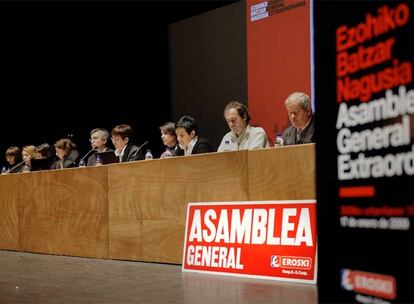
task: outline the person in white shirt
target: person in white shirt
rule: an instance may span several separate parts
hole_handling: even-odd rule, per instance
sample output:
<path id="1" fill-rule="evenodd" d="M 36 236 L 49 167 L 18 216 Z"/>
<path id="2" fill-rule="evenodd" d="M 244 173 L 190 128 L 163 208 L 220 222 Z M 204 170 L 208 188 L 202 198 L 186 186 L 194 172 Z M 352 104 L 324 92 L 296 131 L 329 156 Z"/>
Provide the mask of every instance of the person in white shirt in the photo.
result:
<path id="1" fill-rule="evenodd" d="M 290 94 L 285 101 L 285 105 L 289 118 L 291 124 L 292 125 L 285 129 L 282 135 L 283 140 L 285 145 L 293 145 L 311 143 L 315 142 L 315 131 L 314 123 L 315 121 L 311 106 L 311 102 L 309 96 L 302 92 L 295 92 Z"/>
<path id="2" fill-rule="evenodd" d="M 218 152 L 227 151 L 248 150 L 269 147 L 269 142 L 266 134 L 263 128 L 259 127 L 254 127 L 249 124 L 251 117 L 246 106 L 238 101 L 231 101 L 226 106 L 224 110 L 224 117 L 230 129 L 230 131 L 223 138 L 218 149 Z"/>

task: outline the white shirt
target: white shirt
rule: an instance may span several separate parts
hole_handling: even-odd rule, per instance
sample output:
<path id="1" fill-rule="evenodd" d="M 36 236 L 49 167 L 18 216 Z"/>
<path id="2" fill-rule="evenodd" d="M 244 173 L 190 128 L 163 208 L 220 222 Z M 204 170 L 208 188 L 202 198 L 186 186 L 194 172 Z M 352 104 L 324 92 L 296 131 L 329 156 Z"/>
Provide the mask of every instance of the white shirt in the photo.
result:
<path id="1" fill-rule="evenodd" d="M 244 131 L 238 136 L 235 132 L 231 131 L 226 134 L 223 138 L 217 151 L 221 152 L 225 150 L 225 142 L 228 141 L 229 143 L 227 150 L 233 151 L 242 150 L 251 150 L 253 149 L 269 147 L 269 143 L 265 132 L 263 128 L 259 127 L 253 127 L 248 124 Z"/>
<path id="2" fill-rule="evenodd" d="M 198 136 L 195 136 L 189 143 L 187 147 L 184 151 L 184 155 L 191 155 L 192 153 L 192 151 L 198 139 Z"/>
<path id="3" fill-rule="evenodd" d="M 122 162 L 122 157 L 123 159 L 124 152 L 127 146 L 126 144 L 121 151 L 122 152 L 118 152 L 116 149 L 115 152 L 114 151 L 115 155 L 119 157 L 119 162 Z"/>

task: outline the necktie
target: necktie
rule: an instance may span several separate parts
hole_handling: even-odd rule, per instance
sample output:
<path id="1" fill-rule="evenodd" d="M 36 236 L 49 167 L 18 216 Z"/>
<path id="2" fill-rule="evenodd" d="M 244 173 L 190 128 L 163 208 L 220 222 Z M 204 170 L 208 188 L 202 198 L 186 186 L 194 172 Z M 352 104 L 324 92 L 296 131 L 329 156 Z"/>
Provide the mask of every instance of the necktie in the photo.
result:
<path id="1" fill-rule="evenodd" d="M 298 129 L 296 133 L 296 139 L 297 143 L 299 143 L 301 138 L 301 130 Z"/>

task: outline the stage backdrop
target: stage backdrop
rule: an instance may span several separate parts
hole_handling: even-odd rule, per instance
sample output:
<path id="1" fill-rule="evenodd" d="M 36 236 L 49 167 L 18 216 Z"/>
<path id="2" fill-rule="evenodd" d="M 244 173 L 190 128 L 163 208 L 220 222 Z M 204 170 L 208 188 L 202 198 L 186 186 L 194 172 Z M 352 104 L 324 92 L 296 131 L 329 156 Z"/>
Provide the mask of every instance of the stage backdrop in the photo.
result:
<path id="1" fill-rule="evenodd" d="M 175 122 L 183 115 L 190 115 L 196 118 L 199 134 L 207 138 L 212 144 L 216 150 L 224 134 L 228 132 L 228 127 L 223 117 L 223 109 L 230 100 L 237 100 L 246 104 L 247 88 L 246 77 L 246 39 L 245 6 L 243 2 L 237 2 L 209 12 L 171 24 L 169 28 L 170 40 L 170 73 L 171 107 L 171 117 Z"/>
<path id="2" fill-rule="evenodd" d="M 252 124 L 262 126 L 273 144 L 276 133 L 281 132 L 290 125 L 284 105 L 284 101 L 289 94 L 295 91 L 301 91 L 311 95 L 310 13 L 310 4 L 308 0 L 279 0 L 273 1 L 253 0 L 247 2 L 246 16 L 247 20 L 248 98 L 248 105 L 252 118 Z"/>
<path id="3" fill-rule="evenodd" d="M 317 108 L 317 179 L 319 258 L 319 301 L 325 303 L 414 303 L 412 276 L 414 268 L 411 262 L 414 255 L 411 244 L 413 239 L 414 192 L 413 187 L 414 161 L 413 130 L 414 92 L 412 69 L 414 54 L 411 40 L 414 35 L 414 2 L 347 1 L 339 2 L 316 1 L 314 5 L 315 61 L 315 93 Z"/>

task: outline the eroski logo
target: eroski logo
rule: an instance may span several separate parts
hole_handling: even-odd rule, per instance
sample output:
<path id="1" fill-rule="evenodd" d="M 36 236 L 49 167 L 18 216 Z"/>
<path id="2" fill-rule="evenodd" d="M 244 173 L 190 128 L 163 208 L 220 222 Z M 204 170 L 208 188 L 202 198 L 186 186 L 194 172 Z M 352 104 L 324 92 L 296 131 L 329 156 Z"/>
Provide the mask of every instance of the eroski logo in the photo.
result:
<path id="1" fill-rule="evenodd" d="M 392 300 L 396 298 L 396 281 L 393 276 L 374 273 L 348 269 L 341 269 L 341 287 L 346 290 L 350 291 L 354 291 L 357 293 L 359 293 Z"/>
<path id="2" fill-rule="evenodd" d="M 280 260 L 278 255 L 272 255 L 271 258 L 271 264 L 270 262 L 271 267 L 275 268 L 279 268 L 280 266 Z"/>

